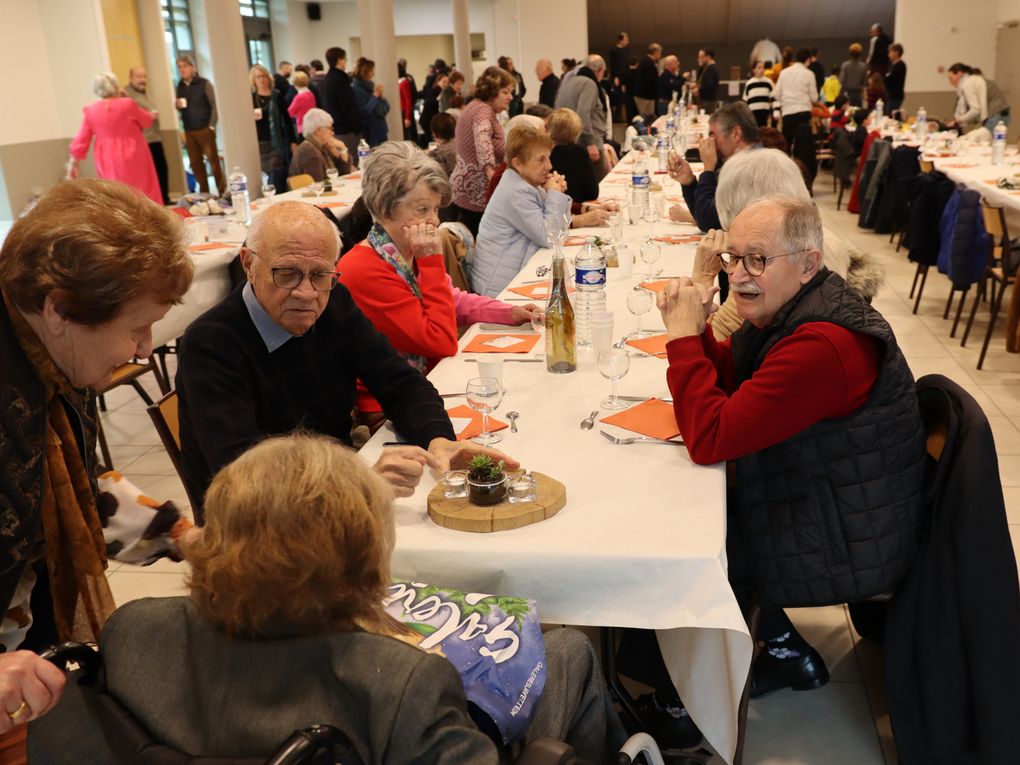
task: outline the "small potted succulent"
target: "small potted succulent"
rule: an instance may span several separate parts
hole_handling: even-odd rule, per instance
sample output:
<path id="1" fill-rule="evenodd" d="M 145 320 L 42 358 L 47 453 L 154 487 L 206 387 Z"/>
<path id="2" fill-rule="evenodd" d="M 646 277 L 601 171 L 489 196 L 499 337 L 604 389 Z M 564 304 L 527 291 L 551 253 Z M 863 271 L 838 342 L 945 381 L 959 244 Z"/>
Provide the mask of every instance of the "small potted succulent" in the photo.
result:
<path id="1" fill-rule="evenodd" d="M 487 455 L 477 455 L 470 460 L 468 473 L 469 493 L 470 502 L 476 505 L 484 506 L 497 504 L 504 499 L 506 492 L 506 475 L 504 471 L 504 463 L 501 459 L 497 464 Z"/>

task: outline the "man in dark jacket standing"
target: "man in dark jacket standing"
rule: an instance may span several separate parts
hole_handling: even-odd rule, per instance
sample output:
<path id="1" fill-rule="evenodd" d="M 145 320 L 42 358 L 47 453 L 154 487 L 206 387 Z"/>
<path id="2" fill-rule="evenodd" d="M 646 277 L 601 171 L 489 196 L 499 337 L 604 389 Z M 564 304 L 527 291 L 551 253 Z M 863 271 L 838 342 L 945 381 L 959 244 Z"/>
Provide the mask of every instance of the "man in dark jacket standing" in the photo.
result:
<path id="1" fill-rule="evenodd" d="M 901 109 L 905 96 L 905 81 L 908 67 L 902 59 L 904 50 L 902 45 L 897 43 L 889 46 L 888 53 L 890 61 L 889 68 L 885 75 L 885 81 L 887 96 L 886 109 L 890 114 Z"/>
<path id="2" fill-rule="evenodd" d="M 629 50 L 629 36 L 627 32 L 620 32 L 616 45 L 610 50 L 608 63 L 609 67 L 613 111 L 617 121 L 627 122 L 627 116 L 624 109 L 626 86 L 625 79 L 628 69 L 630 55 Z"/>
<path id="3" fill-rule="evenodd" d="M 333 127 L 336 137 L 346 145 L 350 156 L 354 161 L 357 156 L 357 147 L 362 135 L 362 125 L 361 114 L 351 84 L 349 76 L 345 70 L 346 62 L 346 52 L 342 48 L 334 47 L 327 50 L 325 55 L 329 69 L 322 83 L 320 97 L 322 108 L 333 117 Z"/>
<path id="4" fill-rule="evenodd" d="M 714 50 L 705 48 L 698 51 L 698 58 L 699 68 L 696 86 L 701 108 L 710 116 L 718 106 L 718 90 L 720 83 L 720 75 L 714 56 Z"/>
<path id="5" fill-rule="evenodd" d="M 547 106 L 551 108 L 555 108 L 556 98 L 560 84 L 560 80 L 554 73 L 551 61 L 549 59 L 543 58 L 536 63 L 535 74 L 541 85 L 539 99 L 539 103 Z"/>
<path id="6" fill-rule="evenodd" d="M 180 55 L 176 61 L 181 78 L 176 87 L 176 106 L 180 114 L 185 134 L 185 143 L 194 177 L 201 192 L 210 192 L 205 164 L 208 159 L 215 181 L 218 194 L 225 195 L 228 190 L 216 143 L 215 127 L 218 119 L 214 89 L 212 83 L 198 75 L 194 59 L 188 55 Z"/>
<path id="7" fill-rule="evenodd" d="M 659 76 L 658 63 L 662 54 L 662 46 L 657 43 L 653 43 L 649 46 L 646 57 L 639 63 L 636 86 L 635 100 L 639 113 L 643 116 L 655 118 L 655 103 L 658 92 L 658 80 Z"/>
<path id="8" fill-rule="evenodd" d="M 888 68 L 890 63 L 888 52 L 888 48 L 892 41 L 889 36 L 884 33 L 881 24 L 876 23 L 871 26 L 870 35 L 869 51 L 867 60 L 868 70 L 878 72 L 884 75 Z"/>

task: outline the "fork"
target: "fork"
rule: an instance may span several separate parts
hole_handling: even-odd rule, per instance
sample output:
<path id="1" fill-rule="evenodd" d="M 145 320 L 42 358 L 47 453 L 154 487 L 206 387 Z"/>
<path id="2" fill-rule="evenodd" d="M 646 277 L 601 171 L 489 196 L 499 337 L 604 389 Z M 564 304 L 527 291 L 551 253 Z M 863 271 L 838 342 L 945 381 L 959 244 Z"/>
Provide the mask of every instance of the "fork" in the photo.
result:
<path id="1" fill-rule="evenodd" d="M 660 444 L 667 444 L 685 446 L 683 441 L 666 440 L 642 436 L 622 438 L 612 435 L 604 430 L 600 430 L 601 435 L 614 444 L 621 445 L 628 445 L 636 442 L 640 442 Z"/>

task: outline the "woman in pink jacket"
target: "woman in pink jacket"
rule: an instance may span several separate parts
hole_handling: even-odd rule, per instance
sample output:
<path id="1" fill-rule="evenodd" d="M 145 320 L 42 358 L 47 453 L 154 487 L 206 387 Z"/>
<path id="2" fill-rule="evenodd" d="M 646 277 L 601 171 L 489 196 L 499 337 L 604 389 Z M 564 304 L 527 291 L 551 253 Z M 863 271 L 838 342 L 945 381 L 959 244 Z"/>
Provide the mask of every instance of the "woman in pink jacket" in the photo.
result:
<path id="1" fill-rule="evenodd" d="M 94 136 L 95 140 L 94 162 L 100 178 L 118 181 L 135 187 L 162 207 L 163 199 L 150 151 L 142 133 L 153 121 L 155 113 L 144 110 L 129 98 L 120 96 L 120 90 L 116 77 L 111 73 L 100 73 L 94 79 L 93 90 L 100 100 L 85 107 L 81 128 L 71 144 L 67 175 L 72 179 L 79 177 L 78 163 L 86 157 Z"/>

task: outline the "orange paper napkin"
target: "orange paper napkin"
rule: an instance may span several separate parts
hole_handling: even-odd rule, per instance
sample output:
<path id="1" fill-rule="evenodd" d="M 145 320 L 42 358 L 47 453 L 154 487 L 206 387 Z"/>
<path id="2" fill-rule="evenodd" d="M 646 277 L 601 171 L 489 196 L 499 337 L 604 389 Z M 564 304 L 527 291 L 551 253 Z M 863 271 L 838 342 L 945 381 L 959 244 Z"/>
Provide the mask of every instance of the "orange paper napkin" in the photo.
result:
<path id="1" fill-rule="evenodd" d="M 550 286 L 548 282 L 539 282 L 541 283 L 528 284 L 509 288 L 509 291 L 525 297 L 537 300 L 545 300 L 549 297 Z"/>
<path id="2" fill-rule="evenodd" d="M 349 203 L 344 202 L 340 201 L 336 201 L 332 202 L 323 203 L 316 206 L 322 208 L 326 208 L 345 207 L 350 206 Z"/>
<path id="3" fill-rule="evenodd" d="M 537 334 L 480 334 L 475 336 L 463 350 L 464 353 L 529 353 L 537 343 L 539 338 Z M 512 344 L 502 341 L 501 337 L 517 341 Z"/>
<path id="4" fill-rule="evenodd" d="M 656 293 L 662 292 L 667 284 L 672 280 L 670 279 L 660 279 L 660 280 L 641 282 L 640 285 L 643 289 Z"/>
<path id="5" fill-rule="evenodd" d="M 676 245 L 697 244 L 702 238 L 700 234 L 696 235 L 671 235 L 654 237 L 654 241 L 672 245 Z"/>
<path id="6" fill-rule="evenodd" d="M 482 433 L 482 415 L 466 405 L 460 405 L 447 410 L 448 416 L 452 419 L 468 419 L 472 421 L 456 435 L 458 441 L 468 440 Z M 494 432 L 508 427 L 507 423 L 494 419 L 490 415 L 488 425 L 489 432 Z"/>
<path id="7" fill-rule="evenodd" d="M 650 355 L 665 358 L 666 352 L 667 335 L 665 333 L 644 338 L 632 339 L 626 340 L 627 344 Z"/>
<path id="8" fill-rule="evenodd" d="M 944 163 L 941 167 L 945 168 L 962 169 L 966 169 L 978 167 L 978 163 Z"/>
<path id="9" fill-rule="evenodd" d="M 201 252 L 234 247 L 231 244 L 219 242 L 206 242 L 208 243 L 194 244 L 189 246 L 189 250 L 192 252 Z"/>
<path id="10" fill-rule="evenodd" d="M 645 436 L 667 440 L 680 435 L 677 425 L 672 404 L 654 398 L 622 411 L 604 418 L 600 422 L 623 428 Z"/>

